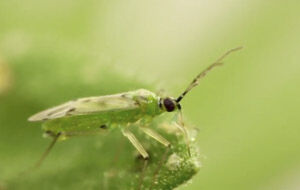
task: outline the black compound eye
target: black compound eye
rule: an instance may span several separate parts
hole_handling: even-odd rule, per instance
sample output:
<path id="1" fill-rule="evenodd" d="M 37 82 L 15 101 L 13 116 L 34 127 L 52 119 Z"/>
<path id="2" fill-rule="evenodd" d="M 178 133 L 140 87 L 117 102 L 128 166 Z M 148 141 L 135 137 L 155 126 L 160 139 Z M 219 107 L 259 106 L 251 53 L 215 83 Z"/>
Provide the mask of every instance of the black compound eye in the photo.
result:
<path id="1" fill-rule="evenodd" d="M 163 100 L 164 107 L 165 107 L 168 112 L 170 112 L 174 111 L 175 107 L 175 103 L 169 98 L 167 98 Z"/>

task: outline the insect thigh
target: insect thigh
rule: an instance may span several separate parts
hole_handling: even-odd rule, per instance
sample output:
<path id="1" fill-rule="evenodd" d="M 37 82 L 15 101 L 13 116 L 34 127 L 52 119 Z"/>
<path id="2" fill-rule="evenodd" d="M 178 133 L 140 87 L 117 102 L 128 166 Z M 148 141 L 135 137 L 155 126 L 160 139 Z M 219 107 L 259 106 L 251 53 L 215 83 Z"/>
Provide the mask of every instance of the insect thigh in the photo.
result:
<path id="1" fill-rule="evenodd" d="M 128 139 L 132 144 L 138 151 L 143 157 L 144 159 L 148 159 L 149 157 L 148 153 L 146 151 L 138 140 L 133 133 L 129 131 L 129 130 L 125 128 L 125 129 L 122 130 L 123 135 L 128 138 Z"/>
<path id="2" fill-rule="evenodd" d="M 149 136 L 156 140 L 165 146 L 168 147 L 171 145 L 170 142 L 163 137 L 159 134 L 153 130 L 147 127 L 140 127 L 141 130 Z"/>

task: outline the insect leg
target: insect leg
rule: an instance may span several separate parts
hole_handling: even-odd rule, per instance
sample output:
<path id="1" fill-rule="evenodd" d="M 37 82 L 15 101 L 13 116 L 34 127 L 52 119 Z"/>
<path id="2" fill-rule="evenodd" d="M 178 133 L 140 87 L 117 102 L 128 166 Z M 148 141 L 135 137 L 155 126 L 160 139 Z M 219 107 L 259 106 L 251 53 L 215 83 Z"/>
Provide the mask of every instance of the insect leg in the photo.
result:
<path id="1" fill-rule="evenodd" d="M 185 127 L 183 120 L 182 112 L 180 109 L 179 112 L 177 116 L 178 120 L 179 121 L 177 121 L 175 126 L 179 128 L 183 133 L 186 143 L 188 151 L 189 156 L 191 156 L 190 149 L 189 140 L 188 133 Z"/>
<path id="2" fill-rule="evenodd" d="M 169 151 L 169 147 L 168 147 L 165 152 L 164 155 L 163 155 L 161 160 L 159 164 L 154 173 L 151 185 L 149 190 L 153 190 L 152 189 L 155 183 L 156 178 L 161 168 L 167 157 Z"/>
<path id="3" fill-rule="evenodd" d="M 169 144 L 171 143 L 159 134 L 153 130 L 147 127 L 140 127 L 144 133 L 145 132 L 148 135 L 162 144 L 167 147 L 170 147 L 171 144 Z"/>
<path id="4" fill-rule="evenodd" d="M 164 154 L 153 175 L 152 184 L 151 182 L 150 190 L 153 188 L 154 184 L 154 183 L 159 172 L 162 166 L 165 161 L 168 154 L 169 148 L 170 150 L 171 143 L 159 134 L 153 130 L 149 128 L 145 127 L 141 127 L 142 131 L 162 144 L 167 147 L 167 148 Z"/>
<path id="5" fill-rule="evenodd" d="M 123 129 L 122 132 L 124 136 L 128 138 L 128 139 L 132 144 L 138 151 L 142 156 L 144 159 L 148 159 L 149 157 L 148 153 L 146 151 L 138 140 L 134 135 L 132 132 L 127 129 Z"/>
<path id="6" fill-rule="evenodd" d="M 142 156 L 144 159 L 144 164 L 142 172 L 140 178 L 138 188 L 138 190 L 140 190 L 142 186 L 142 182 L 144 177 L 144 175 L 148 162 L 149 155 L 148 154 L 146 151 L 135 136 L 133 135 L 135 134 L 131 133 L 128 129 L 123 129 L 122 132 L 125 137 L 127 137 L 132 144 L 138 151 Z"/>
<path id="7" fill-rule="evenodd" d="M 40 166 L 51 150 L 57 141 L 61 134 L 62 133 L 57 133 L 54 137 L 52 142 L 51 143 L 45 151 L 42 156 L 35 165 L 34 167 L 36 170 L 36 168 L 40 167 Z"/>
<path id="8" fill-rule="evenodd" d="M 23 171 L 18 174 L 19 176 L 23 176 L 27 174 L 32 172 L 34 170 L 40 167 L 40 166 L 47 156 L 55 144 L 61 134 L 62 133 L 57 133 L 59 134 L 54 135 L 54 139 L 53 140 L 46 150 L 45 151 L 41 157 L 36 163 L 34 166 L 27 169 Z M 1 190 L 1 187 L 0 189 Z"/>

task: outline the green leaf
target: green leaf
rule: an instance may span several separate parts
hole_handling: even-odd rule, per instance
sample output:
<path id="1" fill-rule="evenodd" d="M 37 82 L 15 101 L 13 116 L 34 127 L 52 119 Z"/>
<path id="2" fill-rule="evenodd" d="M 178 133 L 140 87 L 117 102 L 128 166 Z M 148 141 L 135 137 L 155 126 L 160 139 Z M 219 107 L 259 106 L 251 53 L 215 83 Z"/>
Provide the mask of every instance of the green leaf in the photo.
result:
<path id="1" fill-rule="evenodd" d="M 140 180 L 144 164 L 144 160 L 140 158 L 136 150 L 122 134 L 119 129 L 105 135 L 97 135 L 71 138 L 65 141 L 58 141 L 40 168 L 25 174 L 19 175 L 22 171 L 31 168 L 40 157 L 52 140 L 42 138 L 41 123 L 27 123 L 27 118 L 38 111 L 68 100 L 85 96 L 111 94 L 145 86 L 104 68 L 99 72 L 99 76 L 104 77 L 100 80 L 96 78 L 94 83 L 87 85 L 80 74 L 82 67 L 75 65 L 83 60 L 73 60 L 67 56 L 59 55 L 49 56 L 39 52 L 38 54 L 28 55 L 18 60 L 13 60 L 16 64 L 10 67 L 14 82 L 11 90 L 1 97 L 0 116 L 1 127 L 0 142 L 0 172 L 0 188 L 15 189 L 105 189 L 136 189 L 141 185 L 142 189 L 168 189 L 172 189 L 186 183 L 196 174 L 200 167 L 197 147 L 191 142 L 191 158 L 187 153 L 185 140 L 173 122 L 173 115 L 165 115 L 155 120 L 151 127 L 171 142 L 172 146 L 169 150 L 165 147 L 140 131 L 137 126 L 133 126 L 129 129 L 134 133 L 146 149 L 150 156 L 143 180 Z M 59 65 L 63 62 L 72 62 L 75 67 L 63 67 Z M 190 127 L 191 137 L 195 138 L 196 131 Z M 111 85 L 112 81 L 118 81 L 118 86 Z M 155 179 L 154 175 L 159 167 L 160 169 Z M 38 64 L 41 62 L 48 63 L 45 65 Z M 29 68 L 35 68 L 34 72 Z M 57 74 L 58 69 L 61 73 Z"/>
<path id="2" fill-rule="evenodd" d="M 169 117 L 164 116 L 156 121 L 152 126 L 166 138 L 170 141 L 173 146 L 169 149 L 152 139 L 146 136 L 138 130 L 137 126 L 132 126 L 134 134 L 136 134 L 150 155 L 146 169 L 144 171 L 144 177 L 141 181 L 145 160 L 141 158 L 137 152 L 127 140 L 121 135 L 120 130 L 116 130 L 106 135 L 87 137 L 73 138 L 66 141 L 58 142 L 51 153 L 48 159 L 46 159 L 41 168 L 8 180 L 8 184 L 9 189 L 33 189 L 36 187 L 42 187 L 42 189 L 107 189 L 137 189 L 140 187 L 143 189 L 159 189 L 170 190 L 175 188 L 191 179 L 197 172 L 200 166 L 198 158 L 197 148 L 192 144 L 191 149 L 192 153 L 191 158 L 187 153 L 187 148 L 182 134 L 172 122 L 168 121 Z M 194 129 L 189 129 L 190 132 L 195 133 Z M 54 151 L 57 147 L 59 150 Z"/>

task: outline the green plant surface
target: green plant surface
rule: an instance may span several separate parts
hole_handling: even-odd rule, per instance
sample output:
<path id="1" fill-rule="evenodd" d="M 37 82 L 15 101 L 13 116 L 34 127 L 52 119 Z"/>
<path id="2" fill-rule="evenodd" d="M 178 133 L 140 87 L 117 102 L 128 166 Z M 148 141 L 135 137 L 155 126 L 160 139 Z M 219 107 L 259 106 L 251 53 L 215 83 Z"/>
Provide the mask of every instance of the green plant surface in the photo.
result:
<path id="1" fill-rule="evenodd" d="M 134 133 L 146 148 L 150 155 L 150 159 L 146 168 L 143 181 L 140 183 L 140 178 L 144 164 L 144 160 L 140 158 L 137 152 L 121 133 L 120 129 L 116 129 L 109 133 L 89 136 L 71 138 L 65 141 L 58 142 L 48 157 L 40 168 L 29 172 L 27 170 L 32 167 L 42 154 L 47 145 L 51 140 L 42 138 L 41 123 L 31 123 L 27 122 L 28 113 L 33 113 L 43 106 L 51 106 L 48 102 L 53 102 L 49 99 L 63 99 L 69 93 L 70 89 L 65 87 L 70 85 L 65 83 L 63 87 L 55 86 L 53 91 L 60 92 L 52 94 L 45 84 L 55 82 L 57 78 L 50 76 L 54 74 L 49 69 L 47 73 L 39 72 L 34 76 L 34 74 L 29 78 L 25 75 L 14 81 L 14 89 L 2 97 L 2 102 L 0 112 L 2 122 L 0 126 L 15 126 L 16 130 L 11 127 L 7 130 L 18 131 L 10 137 L 5 135 L 1 138 L 3 150 L 1 157 L 3 160 L 1 167 L 3 184 L 7 189 L 32 189 L 37 186 L 43 189 L 61 188 L 66 189 L 138 189 L 141 183 L 143 189 L 172 189 L 190 180 L 197 172 L 200 166 L 199 159 L 199 155 L 194 144 L 191 148 L 193 156 L 189 157 L 186 147 L 185 140 L 182 135 L 173 122 L 174 115 L 169 116 L 166 114 L 156 119 L 151 127 L 156 129 L 166 138 L 171 142 L 172 146 L 167 153 L 167 148 L 147 137 L 138 130 L 138 126 L 132 126 L 131 128 Z M 44 69 L 43 65 L 32 63 L 18 63 L 13 73 L 20 72 L 20 77 L 24 73 L 30 72 L 30 68 L 35 68 L 35 70 Z M 30 97 L 22 96 L 25 90 L 30 90 L 21 85 L 31 85 L 32 78 L 34 78 L 36 92 L 32 89 Z M 88 89 L 98 88 L 96 84 L 83 91 L 75 92 L 72 97 L 79 96 L 81 92 L 83 97 L 88 90 L 92 93 L 94 92 Z M 69 84 L 75 89 L 81 89 L 85 88 L 81 81 L 77 81 L 75 85 Z M 16 149 L 23 149 L 19 152 L 14 152 L 11 146 L 16 146 Z M 14 119 L 9 119 L 8 113 L 13 113 Z M 14 165 L 9 164 L 12 160 L 12 158 L 16 159 Z M 157 175 L 155 174 L 160 165 L 162 166 Z M 76 72 L 76 70 L 69 70 L 68 75 L 72 72 Z M 22 159 L 18 160 L 19 154 L 22 155 Z M 14 142 L 13 145 L 4 142 Z M 56 66 L 52 62 L 52 68 Z M 40 94 L 39 90 L 45 91 Z M 43 78 L 49 78 L 44 81 Z"/>
<path id="2" fill-rule="evenodd" d="M 181 134 L 174 125 L 160 122 L 160 130 L 156 129 L 162 134 L 172 143 L 172 147 L 168 149 L 139 133 L 137 129 L 138 126 L 134 126 L 133 130 L 143 142 L 143 146 L 147 147 L 150 158 L 147 162 L 147 166 L 145 170 L 143 180 L 141 177 L 145 162 L 138 153 L 119 131 L 116 130 L 106 135 L 98 135 L 88 138 L 76 139 L 58 143 L 57 148 L 47 160 L 42 167 L 34 170 L 27 170 L 18 175 L 7 180 L 7 189 L 32 189 L 37 186 L 43 189 L 51 189 L 55 188 L 62 189 L 122 189 L 173 189 L 185 183 L 189 180 L 196 174 L 200 167 L 199 156 L 193 145 L 192 148 L 192 156 L 188 156 L 185 142 Z"/>

